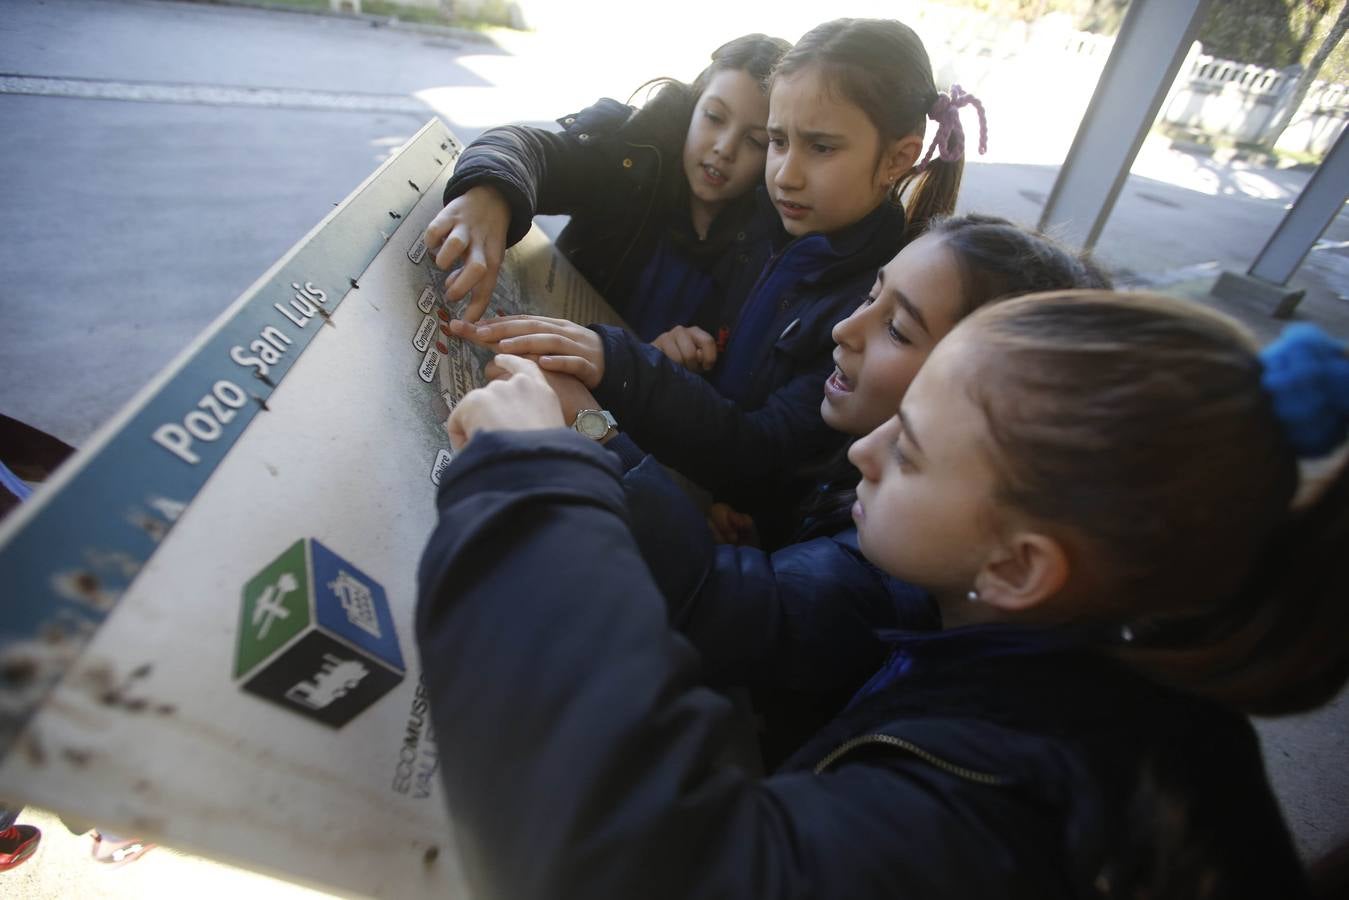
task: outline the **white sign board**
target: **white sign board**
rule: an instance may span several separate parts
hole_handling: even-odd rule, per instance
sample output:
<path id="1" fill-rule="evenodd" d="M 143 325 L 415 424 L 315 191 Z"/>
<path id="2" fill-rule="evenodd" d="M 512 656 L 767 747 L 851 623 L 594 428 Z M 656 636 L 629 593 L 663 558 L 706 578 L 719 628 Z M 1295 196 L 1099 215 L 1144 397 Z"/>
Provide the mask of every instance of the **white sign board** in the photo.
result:
<path id="1" fill-rule="evenodd" d="M 71 814 L 117 833 L 133 834 L 342 893 L 381 896 L 462 896 L 454 841 L 437 774 L 439 755 L 453 753 L 459 734 L 432 735 L 413 632 L 416 563 L 434 523 L 434 487 L 450 457 L 442 422 L 462 393 L 481 383 L 483 355 L 443 333 L 442 281 L 421 243 L 459 149 L 451 134 L 433 120 L 288 253 L 0 530 L 0 584 L 5 585 L 5 622 L 0 641 L 0 796 Z M 534 311 L 584 322 L 619 321 L 537 229 L 509 252 L 491 307 L 497 314 Z"/>

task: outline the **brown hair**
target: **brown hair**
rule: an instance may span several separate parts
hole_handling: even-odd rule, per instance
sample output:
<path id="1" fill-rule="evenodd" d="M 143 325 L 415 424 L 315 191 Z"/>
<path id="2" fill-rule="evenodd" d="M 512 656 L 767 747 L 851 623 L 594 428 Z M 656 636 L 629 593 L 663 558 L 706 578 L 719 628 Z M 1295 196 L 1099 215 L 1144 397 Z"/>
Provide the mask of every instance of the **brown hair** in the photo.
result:
<path id="1" fill-rule="evenodd" d="M 703 69 L 690 85 L 669 77 L 654 78 L 637 87 L 629 98 L 629 103 L 644 90 L 672 87 L 687 100 L 691 108 L 701 97 L 711 79 L 720 71 L 743 71 L 754 79 L 766 93 L 769 78 L 774 68 L 791 46 L 788 41 L 760 33 L 752 33 L 732 39 L 711 53 L 711 63 Z"/>
<path id="2" fill-rule="evenodd" d="M 959 217 L 937 216 L 930 220 L 925 233 L 939 237 L 955 258 L 960 275 L 962 293 L 961 318 L 993 300 L 1052 290 L 1079 289 L 1109 289 L 1112 285 L 1109 277 L 1088 254 L 1073 251 L 1040 232 L 1021 227 L 1004 218 L 978 214 L 967 214 Z"/>
<path id="3" fill-rule="evenodd" d="M 865 113 L 879 133 L 882 146 L 908 135 L 924 136 L 928 114 L 938 97 L 929 56 L 919 36 L 909 27 L 895 20 L 842 18 L 819 25 L 806 34 L 779 62 L 772 77 L 788 76 L 812 66 L 819 66 L 831 87 Z M 921 174 L 915 169 L 896 182 L 890 199 L 897 204 L 906 192 L 906 233 L 912 236 L 920 233 L 934 216 L 952 214 L 962 178 L 964 159 L 954 162 L 935 158 Z"/>
<path id="4" fill-rule="evenodd" d="M 989 303 L 1034 292 L 1075 288 L 1110 289 L 1110 279 L 1087 254 L 1076 252 L 1039 233 L 994 216 L 969 214 L 957 217 L 938 217 L 930 222 L 926 233 L 939 237 L 956 262 L 961 288 L 958 320 Z M 856 497 L 857 471 L 846 458 L 846 448 L 809 473 L 817 480 L 829 484 L 847 484 L 845 488 L 812 491 L 798 507 L 798 526 L 792 537 L 792 543 L 837 532 L 850 521 L 850 509 Z"/>
<path id="5" fill-rule="evenodd" d="M 1109 651 L 1152 677 L 1252 713 L 1282 713 L 1310 708 L 1329 700 L 1349 676 L 1349 609 L 1335 575 L 1349 546 L 1349 477 L 1342 473 L 1314 505 L 1295 514 L 1290 508 L 1298 482 L 1297 461 L 1260 381 L 1263 369 L 1251 338 L 1230 319 L 1200 307 L 1156 295 L 1075 291 L 1018 298 L 982 310 L 966 322 L 983 350 L 970 388 L 987 417 L 1000 485 L 997 501 L 1040 520 L 1064 542 L 1089 607 L 1082 616 L 1105 626 L 1101 635 L 1129 634 L 1134 640 L 1112 643 Z"/>

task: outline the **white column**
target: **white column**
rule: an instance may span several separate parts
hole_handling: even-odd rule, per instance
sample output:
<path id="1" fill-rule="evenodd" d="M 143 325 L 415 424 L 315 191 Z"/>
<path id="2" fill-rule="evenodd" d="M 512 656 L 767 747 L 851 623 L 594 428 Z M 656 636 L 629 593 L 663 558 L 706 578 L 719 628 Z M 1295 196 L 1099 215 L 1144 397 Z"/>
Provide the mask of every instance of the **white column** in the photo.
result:
<path id="1" fill-rule="evenodd" d="M 1342 209 L 1349 195 L 1349 128 L 1340 135 L 1291 208 L 1277 227 L 1245 275 L 1229 272 L 1222 272 L 1210 292 L 1215 296 L 1236 300 L 1247 299 L 1271 307 L 1271 314 L 1278 318 L 1288 318 L 1305 292 L 1288 288 L 1287 283 L 1315 243 Z"/>
<path id="2" fill-rule="evenodd" d="M 1047 201 L 1039 226 L 1087 249 L 1098 239 L 1139 149 L 1159 111 L 1201 25 L 1210 0 L 1133 0 L 1085 115 Z"/>

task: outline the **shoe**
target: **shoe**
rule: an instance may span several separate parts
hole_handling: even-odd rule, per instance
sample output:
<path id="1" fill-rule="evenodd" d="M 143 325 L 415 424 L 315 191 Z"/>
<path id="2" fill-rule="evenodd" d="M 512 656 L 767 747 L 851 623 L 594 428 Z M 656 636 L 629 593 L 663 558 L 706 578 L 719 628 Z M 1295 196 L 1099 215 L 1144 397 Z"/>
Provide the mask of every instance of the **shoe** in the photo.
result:
<path id="1" fill-rule="evenodd" d="M 5 871 L 16 867 L 28 859 L 36 851 L 42 834 L 39 829 L 30 825 L 14 825 L 0 832 L 0 871 Z"/>
<path id="2" fill-rule="evenodd" d="M 94 861 L 109 867 L 117 867 L 135 861 L 157 845 L 136 839 L 108 839 L 98 831 L 94 831 L 91 855 Z"/>

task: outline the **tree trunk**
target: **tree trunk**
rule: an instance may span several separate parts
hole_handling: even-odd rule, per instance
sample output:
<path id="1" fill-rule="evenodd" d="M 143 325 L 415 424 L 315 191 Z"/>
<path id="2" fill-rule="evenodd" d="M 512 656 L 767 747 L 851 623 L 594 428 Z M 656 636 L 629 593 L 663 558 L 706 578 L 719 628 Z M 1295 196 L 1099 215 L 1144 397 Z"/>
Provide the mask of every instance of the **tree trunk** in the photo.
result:
<path id="1" fill-rule="evenodd" d="M 1271 149 L 1275 146 L 1293 119 L 1306 97 L 1321 68 L 1349 28 L 1349 0 L 1345 0 L 1341 6 L 1335 22 L 1324 40 L 1308 64 L 1297 84 L 1292 96 L 1276 121 L 1272 123 L 1266 133 L 1270 136 L 1266 142 Z"/>

